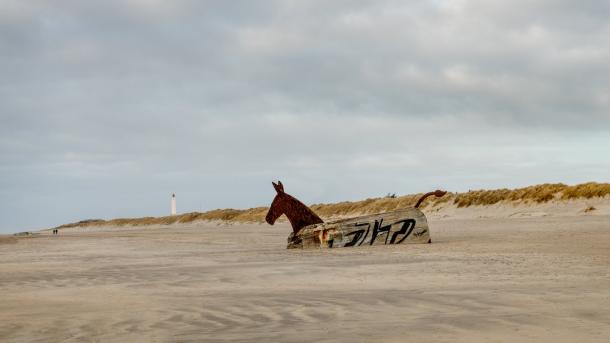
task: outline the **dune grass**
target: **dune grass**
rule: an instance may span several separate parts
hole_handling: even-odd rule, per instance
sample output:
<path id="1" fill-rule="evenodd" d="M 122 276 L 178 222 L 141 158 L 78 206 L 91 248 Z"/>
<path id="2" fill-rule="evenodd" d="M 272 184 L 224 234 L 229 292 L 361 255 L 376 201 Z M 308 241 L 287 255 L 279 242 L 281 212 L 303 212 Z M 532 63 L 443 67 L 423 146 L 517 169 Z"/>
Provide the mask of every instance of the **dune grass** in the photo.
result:
<path id="1" fill-rule="evenodd" d="M 592 182 L 571 186 L 559 183 L 555 184 L 544 184 L 515 189 L 475 190 L 462 193 L 448 193 L 442 198 L 429 197 L 420 207 L 424 208 L 432 208 L 448 203 L 461 208 L 473 206 L 487 206 L 502 202 L 523 203 L 542 203 L 550 201 L 563 201 L 575 199 L 601 197 L 610 196 L 610 184 Z M 268 209 L 267 206 L 241 210 L 237 209 L 218 209 L 203 213 L 195 212 L 172 216 L 132 218 L 121 218 L 109 220 L 93 219 L 62 225 L 56 228 L 64 228 L 90 226 L 128 226 L 165 225 L 206 220 L 210 221 L 263 222 Z M 370 198 L 362 201 L 344 202 L 329 204 L 314 204 L 309 207 L 324 219 L 339 218 L 397 210 L 413 206 L 422 194 L 414 194 L 396 197 Z"/>
<path id="2" fill-rule="evenodd" d="M 591 182 L 573 186 L 569 186 L 561 183 L 553 184 L 545 184 L 510 190 L 506 189 L 469 191 L 465 193 L 456 194 L 454 202 L 458 207 L 467 207 L 475 205 L 492 205 L 502 201 L 542 203 L 554 200 L 566 200 L 583 198 L 587 199 L 595 197 L 604 197 L 610 194 L 610 184 L 606 183 L 597 183 Z"/>

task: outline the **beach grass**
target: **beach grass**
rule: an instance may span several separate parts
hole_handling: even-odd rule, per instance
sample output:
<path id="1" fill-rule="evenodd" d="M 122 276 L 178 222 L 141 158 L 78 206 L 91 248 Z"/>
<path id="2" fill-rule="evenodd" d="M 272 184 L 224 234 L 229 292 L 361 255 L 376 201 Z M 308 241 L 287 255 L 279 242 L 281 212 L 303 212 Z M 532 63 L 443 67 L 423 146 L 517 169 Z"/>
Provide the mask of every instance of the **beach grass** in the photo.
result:
<path id="1" fill-rule="evenodd" d="M 460 208 L 475 206 L 488 206 L 503 202 L 518 203 L 543 203 L 551 201 L 564 201 L 576 199 L 588 199 L 596 197 L 605 197 L 610 195 L 610 184 L 590 182 L 571 186 L 561 183 L 537 185 L 514 189 L 475 190 L 459 193 L 448 193 L 442 198 L 429 197 L 420 207 L 425 208 L 431 208 L 446 203 L 451 203 Z M 177 223 L 187 223 L 206 220 L 211 221 L 263 222 L 268 209 L 266 206 L 247 209 L 218 209 L 206 212 L 193 212 L 173 216 L 111 219 L 112 220 L 91 219 L 63 225 L 56 228 L 62 228 L 96 226 L 130 226 L 167 225 Z M 422 194 L 422 193 L 395 197 L 389 197 L 371 198 L 359 201 L 350 201 L 328 204 L 314 204 L 309 207 L 322 218 L 338 218 L 391 211 L 413 206 Z"/>

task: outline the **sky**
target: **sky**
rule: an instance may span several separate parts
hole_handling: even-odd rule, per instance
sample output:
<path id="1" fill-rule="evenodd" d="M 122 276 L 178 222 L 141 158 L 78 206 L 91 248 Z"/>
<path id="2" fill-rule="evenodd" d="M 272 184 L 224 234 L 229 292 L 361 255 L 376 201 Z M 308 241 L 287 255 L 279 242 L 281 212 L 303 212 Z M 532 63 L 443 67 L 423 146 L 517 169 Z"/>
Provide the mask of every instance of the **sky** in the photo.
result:
<path id="1" fill-rule="evenodd" d="M 610 182 L 610 2 L 553 0 L 358 1 L 328 0 L 238 1 L 127 0 L 73 1 L 0 0 L 0 233 L 40 229 L 85 219 L 169 215 L 171 193 L 176 193 L 179 212 L 268 206 L 275 194 L 270 181 L 281 180 L 287 192 L 309 204 L 384 196 L 388 193 L 408 194 L 441 188 L 453 191 L 524 186 L 550 182 Z"/>

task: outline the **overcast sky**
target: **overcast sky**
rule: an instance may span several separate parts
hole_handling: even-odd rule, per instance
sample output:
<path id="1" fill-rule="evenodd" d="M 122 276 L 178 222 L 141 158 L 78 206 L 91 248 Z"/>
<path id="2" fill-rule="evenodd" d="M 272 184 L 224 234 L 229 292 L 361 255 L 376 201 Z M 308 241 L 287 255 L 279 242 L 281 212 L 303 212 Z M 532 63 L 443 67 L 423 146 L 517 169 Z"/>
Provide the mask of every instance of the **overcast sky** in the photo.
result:
<path id="1" fill-rule="evenodd" d="M 610 182 L 610 2 L 606 0 L 416 1 L 225 1 L 109 1 L 70 1 L 0 0 L 0 232 L 14 232 L 53 226 L 83 219 L 167 215 L 172 192 L 177 194 L 179 212 L 268 205 L 275 194 L 270 181 L 282 179 L 287 192 L 308 203 L 354 200 L 391 193 L 406 194 L 442 188 L 452 191 L 521 186 L 547 182 Z"/>

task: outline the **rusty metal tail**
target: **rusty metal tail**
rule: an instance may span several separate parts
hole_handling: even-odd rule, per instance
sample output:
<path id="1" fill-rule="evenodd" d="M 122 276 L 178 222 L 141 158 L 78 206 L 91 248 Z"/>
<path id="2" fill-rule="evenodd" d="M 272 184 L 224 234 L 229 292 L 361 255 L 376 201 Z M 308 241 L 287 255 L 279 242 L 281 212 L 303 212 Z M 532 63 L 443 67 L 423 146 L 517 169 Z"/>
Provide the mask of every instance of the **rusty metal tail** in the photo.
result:
<path id="1" fill-rule="evenodd" d="M 445 195 L 448 192 L 440 190 L 437 190 L 433 192 L 429 192 L 425 194 L 419 199 L 414 207 L 416 208 L 420 208 L 419 207 L 424 200 L 428 197 L 433 195 L 437 197 L 441 197 Z"/>

